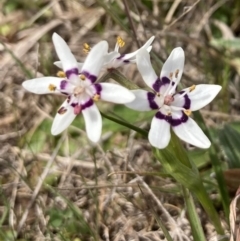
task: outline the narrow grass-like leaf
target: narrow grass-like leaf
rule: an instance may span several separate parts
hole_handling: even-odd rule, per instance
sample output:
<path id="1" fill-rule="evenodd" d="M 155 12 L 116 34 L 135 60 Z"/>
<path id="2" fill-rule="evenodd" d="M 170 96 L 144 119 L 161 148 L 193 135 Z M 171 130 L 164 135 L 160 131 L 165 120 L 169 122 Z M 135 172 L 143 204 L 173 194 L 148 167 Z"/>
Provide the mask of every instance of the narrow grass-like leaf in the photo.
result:
<path id="1" fill-rule="evenodd" d="M 223 129 L 219 131 L 219 139 L 222 147 L 227 157 L 229 167 L 232 168 L 240 168 L 240 133 L 232 128 L 231 126 L 227 125 L 225 125 Z"/>
<path id="2" fill-rule="evenodd" d="M 159 161 L 160 161 L 164 168 L 176 181 L 180 183 L 191 191 L 197 198 L 202 205 L 211 220 L 215 227 L 217 232 L 222 235 L 224 232 L 221 226 L 219 216 L 216 211 L 205 189 L 199 176 L 193 171 L 189 168 L 183 165 L 178 159 L 175 155 L 169 152 L 167 156 L 165 151 L 165 153 L 161 153 L 161 151 L 157 149 L 156 148 L 154 152 L 156 157 Z"/>
<path id="3" fill-rule="evenodd" d="M 216 179 L 218 184 L 219 191 L 221 196 L 221 199 L 225 214 L 226 217 L 229 217 L 229 209 L 230 201 L 228 191 L 227 192 L 227 187 L 225 182 L 222 168 L 222 164 L 218 157 L 219 147 L 216 145 L 211 136 L 209 130 L 206 126 L 204 121 L 199 111 L 195 111 L 197 112 L 194 112 L 194 116 L 197 120 L 200 126 L 208 137 L 212 143 L 210 148 L 209 149 L 209 154 L 210 158 L 214 171 L 216 175 Z"/>
<path id="4" fill-rule="evenodd" d="M 108 74 L 108 75 L 105 76 L 105 80 L 107 78 L 111 78 L 113 79 L 123 86 L 131 90 L 135 89 L 139 89 L 139 86 L 138 86 L 130 80 L 129 80 L 116 69 L 112 69 Z"/>
<path id="5" fill-rule="evenodd" d="M 183 194 L 186 206 L 190 224 L 191 225 L 191 229 L 194 240 L 204 241 L 206 240 L 205 237 L 203 229 L 199 218 L 197 213 L 193 198 L 189 191 L 183 186 L 182 185 Z"/>
<path id="6" fill-rule="evenodd" d="M 102 112 L 101 111 L 101 115 L 106 118 L 114 122 L 124 126 L 137 132 L 143 135 L 143 136 L 147 136 L 147 134 L 148 132 L 140 128 L 133 125 L 122 120 L 120 120 L 114 117 L 108 115 Z"/>
<path id="7" fill-rule="evenodd" d="M 192 192 L 197 198 L 205 210 L 215 227 L 217 232 L 222 235 L 224 232 L 221 225 L 219 217 L 204 187 L 196 166 L 188 158 L 186 152 L 184 155 L 184 150 L 180 142 L 173 132 L 170 142 L 168 147 L 162 150 L 154 148 L 154 152 L 155 156 L 160 162 L 163 166 L 166 171 L 177 181 Z"/>

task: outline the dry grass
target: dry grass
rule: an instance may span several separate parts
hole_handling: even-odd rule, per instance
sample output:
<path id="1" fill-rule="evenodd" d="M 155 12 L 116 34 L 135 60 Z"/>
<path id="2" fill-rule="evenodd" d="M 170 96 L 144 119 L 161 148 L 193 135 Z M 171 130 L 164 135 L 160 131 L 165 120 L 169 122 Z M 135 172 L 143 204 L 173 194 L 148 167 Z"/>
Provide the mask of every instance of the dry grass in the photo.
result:
<path id="1" fill-rule="evenodd" d="M 1 33 L 0 40 L 0 107 L 0 191 L 0 208 L 1 240 L 14 240 L 14 236 L 19 240 L 125 240 L 166 240 L 153 214 L 158 216 L 166 226 L 174 240 L 192 240 L 191 231 L 179 185 L 166 175 L 152 176 L 149 172 L 161 171 L 161 167 L 153 158 L 150 145 L 135 133 L 122 129 L 114 131 L 105 124 L 102 141 L 94 147 L 87 141 L 84 131 L 76 127 L 72 127 L 60 137 L 53 137 L 49 134 L 51 121 L 63 98 L 54 96 L 37 96 L 25 92 L 20 83 L 29 78 L 27 71 L 33 76 L 54 75 L 58 71 L 51 63 L 57 59 L 51 40 L 52 33 L 57 32 L 66 40 L 78 60 L 84 60 L 85 56 L 82 50 L 83 42 L 92 45 L 103 39 L 107 40 L 113 49 L 116 36 L 120 35 L 127 41 L 123 51 L 129 52 L 134 50 L 152 35 L 156 36 L 153 49 L 162 61 L 166 58 L 172 48 L 176 46 L 182 46 L 186 53 L 186 64 L 183 85 L 202 83 L 215 83 L 223 85 L 223 91 L 215 103 L 202 112 L 208 127 L 219 127 L 224 123 L 239 119 L 239 80 L 240 67 L 237 56 L 239 49 L 217 48 L 213 43 L 217 34 L 224 40 L 229 39 L 234 40 L 240 33 L 239 7 L 235 1 L 196 1 L 193 5 L 192 1 L 128 1 L 129 13 L 135 29 L 130 27 L 123 2 L 118 0 L 109 2 L 106 9 L 101 6 L 108 1 L 43 0 L 34 2 L 12 0 L 0 3 L 0 29 Z M 218 240 L 216 233 L 202 209 L 198 209 L 207 240 Z M 133 65 L 123 68 L 123 74 L 142 86 L 141 79 Z M 232 12 L 231 23 L 227 24 L 217 18 L 216 12 L 227 18 L 229 13 L 222 10 L 224 5 L 227 10 L 236 7 Z M 134 30 L 128 34 L 112 19 L 117 14 L 124 26 Z M 229 228 L 220 206 L 219 210 L 227 235 Z M 149 121 L 139 116 L 143 128 L 148 128 Z M 114 106 L 104 105 L 103 110 L 114 110 Z M 159 62 L 155 61 L 156 70 L 161 68 Z M 14 9 L 8 12 L 6 6 Z M 214 197 L 215 191 L 209 193 Z"/>

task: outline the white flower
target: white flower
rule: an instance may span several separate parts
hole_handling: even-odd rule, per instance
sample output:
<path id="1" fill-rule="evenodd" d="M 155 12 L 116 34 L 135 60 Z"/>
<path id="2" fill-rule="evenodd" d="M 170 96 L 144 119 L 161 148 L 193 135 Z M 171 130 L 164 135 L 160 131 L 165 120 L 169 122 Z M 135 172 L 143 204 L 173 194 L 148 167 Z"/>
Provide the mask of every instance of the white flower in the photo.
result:
<path id="1" fill-rule="evenodd" d="M 105 54 L 103 58 L 103 63 L 102 67 L 104 70 L 111 69 L 115 69 L 123 65 L 130 63 L 135 63 L 136 61 L 136 56 L 139 50 L 144 49 L 145 49 L 149 52 L 151 51 L 152 47 L 151 45 L 155 37 L 153 35 L 141 48 L 131 53 L 127 54 L 120 54 L 119 52 L 119 48 L 123 47 L 125 43 L 119 36 L 117 39 L 117 40 L 114 51 Z M 57 67 L 62 68 L 62 64 L 61 61 L 57 61 L 53 63 L 57 66 Z M 84 63 L 78 63 L 78 68 L 80 73 L 83 65 L 83 64 Z M 87 44 L 87 49 L 86 53 L 89 50 L 91 52 L 90 48 Z"/>
<path id="2" fill-rule="evenodd" d="M 126 43 L 119 37 L 118 36 L 117 40 L 114 51 L 113 51 L 109 53 L 105 56 L 105 61 L 103 65 L 103 68 L 108 69 L 115 69 L 125 64 L 130 63 L 135 63 L 136 61 L 136 56 L 138 52 L 142 49 L 144 49 L 148 51 L 149 52 L 151 51 L 152 47 L 151 45 L 155 37 L 153 35 L 141 48 L 131 53 L 125 54 L 120 54 L 119 52 L 119 48 L 121 48 Z"/>
<path id="3" fill-rule="evenodd" d="M 132 90 L 136 97 L 134 101 L 125 105 L 135 110 L 142 111 L 157 110 L 156 115 L 152 118 L 151 126 L 148 137 L 151 144 L 153 146 L 161 149 L 166 147 L 170 140 L 170 125 L 178 137 L 188 143 L 201 148 L 209 148 L 211 144 L 209 140 L 194 120 L 190 117 L 191 111 L 195 111 L 200 109 L 212 101 L 219 92 L 222 87 L 218 85 L 202 84 L 198 85 L 194 85 L 179 92 L 176 92 L 176 88 L 182 76 L 185 56 L 182 48 L 178 47 L 173 50 L 163 66 L 160 77 L 157 76 L 151 65 L 149 53 L 145 50 L 141 50 L 137 55 L 137 66 L 145 82 L 154 92 L 154 93 L 143 90 Z"/>
<path id="4" fill-rule="evenodd" d="M 45 94 L 50 93 L 63 94 L 67 96 L 67 98 L 58 110 L 52 125 L 51 131 L 53 135 L 57 135 L 67 128 L 78 114 L 82 113 L 85 120 L 86 130 L 88 137 L 91 141 L 96 142 L 100 139 L 102 128 L 102 119 L 99 111 L 94 102 L 100 99 L 115 103 L 127 103 L 133 101 L 135 97 L 128 89 L 118 85 L 110 83 L 95 83 L 103 63 L 103 56 L 108 52 L 108 44 L 105 40 L 100 42 L 94 46 L 84 62 L 80 74 L 79 71 L 77 62 L 66 43 L 58 34 L 54 33 L 53 36 L 53 42 L 58 56 L 62 64 L 62 66 L 66 76 L 65 78 L 53 77 L 47 77 L 37 78 L 25 81 L 22 84 L 25 89 L 36 94 Z"/>

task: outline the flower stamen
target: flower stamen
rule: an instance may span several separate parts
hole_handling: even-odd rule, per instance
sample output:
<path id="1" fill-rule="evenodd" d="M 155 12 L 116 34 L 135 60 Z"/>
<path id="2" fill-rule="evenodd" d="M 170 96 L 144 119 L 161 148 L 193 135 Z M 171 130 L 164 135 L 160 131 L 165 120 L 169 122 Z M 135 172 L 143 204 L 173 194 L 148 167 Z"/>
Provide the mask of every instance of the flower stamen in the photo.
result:
<path id="1" fill-rule="evenodd" d="M 179 70 L 178 68 L 175 72 L 175 78 L 178 78 Z"/>
<path id="2" fill-rule="evenodd" d="M 66 76 L 64 72 L 62 71 L 58 71 L 56 75 L 61 78 L 65 78 Z"/>
<path id="3" fill-rule="evenodd" d="M 66 113 L 67 111 L 68 110 L 64 107 L 62 107 L 58 110 L 58 114 L 62 115 Z"/>
<path id="4" fill-rule="evenodd" d="M 192 112 L 190 109 L 186 109 L 182 111 L 188 116 L 190 116 Z"/>
<path id="5" fill-rule="evenodd" d="M 56 90 L 56 86 L 52 84 L 49 84 L 48 89 L 51 91 L 55 91 Z"/>
<path id="6" fill-rule="evenodd" d="M 189 92 L 193 92 L 191 91 L 195 90 L 196 86 L 195 85 L 191 85 L 193 86 L 189 87 Z"/>
<path id="7" fill-rule="evenodd" d="M 67 103 L 70 103 L 71 98 L 70 94 L 67 98 Z"/>
<path id="8" fill-rule="evenodd" d="M 100 95 L 99 94 L 95 94 L 92 98 L 94 101 L 98 101 L 100 99 Z"/>
<path id="9" fill-rule="evenodd" d="M 79 77 L 83 82 L 86 78 L 87 77 L 83 74 L 80 74 Z"/>
<path id="10" fill-rule="evenodd" d="M 83 51 L 86 55 L 87 54 L 90 52 L 91 48 L 87 43 L 84 43 L 83 46 Z"/>
<path id="11" fill-rule="evenodd" d="M 125 45 L 125 41 L 119 36 L 117 38 L 117 43 L 120 48 L 121 48 Z"/>

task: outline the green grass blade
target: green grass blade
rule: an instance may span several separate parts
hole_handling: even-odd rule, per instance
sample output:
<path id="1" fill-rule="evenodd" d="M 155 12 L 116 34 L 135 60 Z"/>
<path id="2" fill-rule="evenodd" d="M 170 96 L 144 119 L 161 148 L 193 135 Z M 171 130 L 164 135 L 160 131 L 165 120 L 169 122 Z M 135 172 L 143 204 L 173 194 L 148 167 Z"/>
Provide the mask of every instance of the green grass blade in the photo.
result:
<path id="1" fill-rule="evenodd" d="M 199 218 L 196 210 L 192 195 L 190 193 L 184 186 L 182 186 L 183 194 L 186 206 L 190 224 L 193 237 L 194 240 L 202 241 L 206 241 L 203 229 Z"/>
<path id="2" fill-rule="evenodd" d="M 197 119 L 200 126 L 208 137 L 212 143 L 210 148 L 209 149 L 209 154 L 210 158 L 214 171 L 216 175 L 216 179 L 218 184 L 219 191 L 221 196 L 221 199 L 225 214 L 226 217 L 229 217 L 229 209 L 230 201 L 228 192 L 223 173 L 221 160 L 220 162 L 217 152 L 218 153 L 219 152 L 218 147 L 214 142 L 207 127 L 206 126 L 204 121 L 199 111 L 195 111 L 197 112 L 194 112 L 194 116 Z"/>

